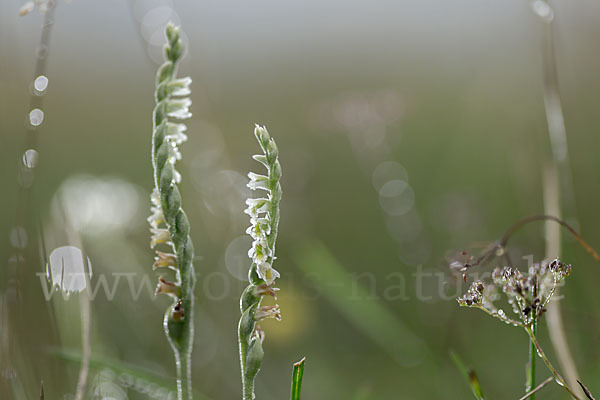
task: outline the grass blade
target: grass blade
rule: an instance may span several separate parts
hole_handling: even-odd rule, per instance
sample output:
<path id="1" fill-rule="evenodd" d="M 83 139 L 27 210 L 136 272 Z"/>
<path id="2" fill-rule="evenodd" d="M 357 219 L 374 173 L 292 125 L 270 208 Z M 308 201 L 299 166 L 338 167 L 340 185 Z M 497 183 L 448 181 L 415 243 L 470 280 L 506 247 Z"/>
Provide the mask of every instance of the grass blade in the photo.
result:
<path id="1" fill-rule="evenodd" d="M 291 400 L 300 400 L 301 390 L 303 375 L 304 370 L 305 358 L 302 358 L 301 360 L 293 364 L 292 389 L 291 387 Z"/>
<path id="2" fill-rule="evenodd" d="M 485 400 L 477 377 L 474 371 L 466 366 L 455 352 L 450 351 L 450 355 L 454 363 L 458 369 L 464 377 L 472 392 L 474 396 L 477 400 Z"/>
<path id="3" fill-rule="evenodd" d="M 430 352 L 428 345 L 413 332 L 390 310 L 379 301 L 372 299 L 369 293 L 353 279 L 353 275 L 345 269 L 324 244 L 317 240 L 311 240 L 298 248 L 294 255 L 295 262 L 304 272 L 321 290 L 323 296 L 345 317 L 364 334 L 371 339 L 396 361 L 401 365 L 406 366 L 416 365 L 424 359 Z"/>

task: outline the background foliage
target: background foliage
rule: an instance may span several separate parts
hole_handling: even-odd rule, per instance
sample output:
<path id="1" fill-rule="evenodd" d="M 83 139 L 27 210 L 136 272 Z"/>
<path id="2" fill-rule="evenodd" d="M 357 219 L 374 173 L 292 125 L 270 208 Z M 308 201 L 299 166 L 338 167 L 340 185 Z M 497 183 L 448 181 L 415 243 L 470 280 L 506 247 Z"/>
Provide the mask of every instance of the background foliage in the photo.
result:
<path id="1" fill-rule="evenodd" d="M 522 393 L 528 341 L 520 332 L 478 313 L 460 309 L 454 300 L 441 300 L 436 280 L 423 280 L 422 292 L 432 300 L 418 300 L 415 273 L 422 264 L 422 271 L 449 273 L 444 263 L 450 249 L 477 248 L 477 242 L 494 240 L 516 219 L 543 211 L 541 170 L 550 153 L 543 110 L 539 22 L 525 1 L 462 0 L 346 2 L 336 0 L 291 2 L 181 1 L 173 6 L 190 42 L 181 74 L 193 77 L 192 114 L 181 170 L 184 177 L 181 188 L 196 247 L 198 280 L 194 373 L 195 389 L 210 399 L 239 398 L 236 335 L 239 296 L 247 266 L 244 207 L 246 172 L 253 168 L 253 123 L 265 124 L 277 139 L 284 171 L 278 251 L 283 322 L 268 322 L 263 371 L 257 379 L 257 397 L 266 400 L 288 397 L 292 362 L 307 356 L 303 393 L 305 399 L 410 399 L 467 398 L 471 394 L 449 356 L 450 348 L 477 371 L 484 392 L 491 398 L 516 398 Z M 56 222 L 52 204 L 61 188 L 96 274 L 118 272 L 153 273 L 145 218 L 152 173 L 149 159 L 154 70 L 153 54 L 130 2 L 75 0 L 58 5 L 48 67 L 49 80 L 32 212 L 41 215 L 48 249 L 69 244 L 64 226 Z M 600 246 L 598 173 L 600 64 L 597 47 L 600 7 L 595 1 L 579 1 L 555 4 L 555 29 L 559 78 L 568 136 L 579 229 L 591 245 Z M 43 379 L 48 399 L 74 392 L 78 368 L 70 360 L 80 347 L 78 300 L 44 302 L 36 274 L 46 270 L 35 246 L 19 275 L 19 322 L 2 327 L 2 336 L 12 338 L 14 363 L 30 393 L 36 393 Z M 23 145 L 23 124 L 42 17 L 38 11 L 19 19 L 20 0 L 0 2 L 0 175 L 5 185 L 0 199 L 1 255 L 8 261 L 17 197 L 17 165 Z M 159 326 L 167 300 L 144 294 L 135 302 L 122 285 L 111 302 L 101 296 L 92 303 L 92 349 L 95 356 L 142 369 L 152 376 L 173 377 L 172 355 Z M 599 393 L 600 355 L 599 268 L 581 248 L 567 240 L 563 259 L 575 268 L 562 293 L 567 334 L 582 377 L 592 392 Z M 527 228 L 512 241 L 513 260 L 527 254 L 543 257 L 542 225 Z M 383 161 L 397 161 L 415 196 L 381 192 L 391 163 L 372 176 Z M 359 279 L 369 295 L 353 299 L 350 285 L 334 288 L 323 277 L 338 276 L 352 281 L 352 273 L 371 272 L 376 280 Z M 406 300 L 384 298 L 390 274 L 399 272 L 406 278 Z M 374 329 L 368 318 L 353 318 L 344 306 L 369 315 L 384 315 L 395 322 Z M 418 339 L 424 348 L 411 356 L 391 346 Z M 543 399 L 565 398 L 559 389 L 544 389 Z M 553 358 L 542 322 L 539 338 Z M 129 387 L 129 399 L 144 399 L 148 396 Z M 456 293 L 454 278 L 446 277 L 447 294 Z M 90 383 L 102 368 L 92 370 Z"/>

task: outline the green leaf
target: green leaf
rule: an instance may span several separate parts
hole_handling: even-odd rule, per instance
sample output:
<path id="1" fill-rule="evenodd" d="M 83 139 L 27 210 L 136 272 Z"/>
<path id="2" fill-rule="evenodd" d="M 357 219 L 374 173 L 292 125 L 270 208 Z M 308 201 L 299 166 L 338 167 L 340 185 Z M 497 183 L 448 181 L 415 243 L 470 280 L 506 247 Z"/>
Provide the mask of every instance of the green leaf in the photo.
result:
<path id="1" fill-rule="evenodd" d="M 480 400 L 484 400 L 483 394 L 477 377 L 474 371 L 466 366 L 455 352 L 450 351 L 450 355 L 453 361 L 463 376 L 464 376 L 467 383 L 470 387 L 473 394 L 476 399 Z"/>
<path id="2" fill-rule="evenodd" d="M 291 387 L 291 400 L 300 400 L 301 390 L 303 375 L 304 370 L 305 358 L 302 358 L 301 360 L 293 364 L 292 389 Z"/>

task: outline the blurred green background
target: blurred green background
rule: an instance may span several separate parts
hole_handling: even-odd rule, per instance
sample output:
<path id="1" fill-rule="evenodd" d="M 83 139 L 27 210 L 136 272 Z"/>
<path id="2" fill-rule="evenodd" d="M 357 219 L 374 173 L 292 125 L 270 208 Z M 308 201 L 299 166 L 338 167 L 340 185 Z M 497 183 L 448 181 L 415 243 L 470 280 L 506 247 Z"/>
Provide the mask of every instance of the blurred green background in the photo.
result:
<path id="1" fill-rule="evenodd" d="M 288 398 L 292 362 L 307 356 L 303 393 L 304 399 L 465 399 L 471 393 L 448 355 L 451 348 L 478 373 L 484 391 L 490 399 L 519 398 L 523 393 L 528 344 L 525 334 L 475 311 L 460 309 L 452 297 L 467 289 L 447 268 L 447 256 L 456 250 L 469 249 L 476 253 L 522 216 L 543 213 L 542 168 L 551 155 L 543 104 L 542 24 L 527 1 L 462 0 L 360 1 L 121 1 L 115 0 L 58 2 L 48 58 L 48 86 L 37 148 L 39 155 L 31 203 L 24 206 L 29 217 L 27 248 L 14 227 L 19 227 L 17 178 L 25 143 L 29 91 L 43 17 L 38 10 L 19 18 L 20 0 L 0 1 L 0 129 L 2 194 L 0 247 L 3 260 L 1 316 L 1 398 L 35 398 L 43 379 L 47 399 L 70 399 L 76 388 L 81 347 L 79 295 L 45 301 L 37 272 L 45 272 L 45 259 L 54 248 L 82 242 L 93 268 L 92 285 L 104 273 L 110 285 L 116 273 L 147 274 L 155 282 L 146 220 L 152 183 L 150 144 L 154 80 L 164 25 L 169 18 L 182 25 L 189 47 L 180 72 L 193 78 L 192 117 L 179 168 L 183 176 L 181 189 L 196 248 L 198 273 L 194 384 L 199 398 L 228 399 L 241 397 L 236 339 L 239 297 L 248 263 L 247 215 L 243 214 L 247 171 L 261 171 L 249 156 L 259 151 L 252 133 L 254 123 L 265 124 L 277 141 L 284 174 L 277 264 L 283 322 L 266 322 L 265 360 L 257 382 L 257 398 L 266 400 Z M 577 213 L 569 216 L 590 244 L 600 247 L 599 200 L 600 56 L 598 52 L 600 5 L 591 0 L 554 3 L 557 66 L 567 131 L 573 192 Z M 91 304 L 93 362 L 88 381 L 89 399 L 104 381 L 113 382 L 130 399 L 147 399 L 159 392 L 150 382 L 171 382 L 174 372 L 172 354 L 160 326 L 168 301 L 144 291 L 134 302 L 126 278 L 122 278 L 112 300 L 100 293 Z M 600 298 L 597 294 L 600 268 L 579 246 L 565 238 L 563 259 L 575 267 L 562 292 L 566 334 L 581 377 L 593 392 L 600 393 Z M 543 223 L 525 228 L 510 242 L 513 260 L 531 253 L 537 261 L 544 256 Z M 552 360 L 556 360 L 543 322 L 539 338 Z M 557 385 L 542 391 L 543 399 L 567 398 Z M 123 378 L 142 371 L 149 376 L 133 383 Z M 40 220 L 44 249 L 35 232 Z M 550 375 L 540 366 L 538 380 Z M 25 390 L 10 392 L 11 383 Z"/>

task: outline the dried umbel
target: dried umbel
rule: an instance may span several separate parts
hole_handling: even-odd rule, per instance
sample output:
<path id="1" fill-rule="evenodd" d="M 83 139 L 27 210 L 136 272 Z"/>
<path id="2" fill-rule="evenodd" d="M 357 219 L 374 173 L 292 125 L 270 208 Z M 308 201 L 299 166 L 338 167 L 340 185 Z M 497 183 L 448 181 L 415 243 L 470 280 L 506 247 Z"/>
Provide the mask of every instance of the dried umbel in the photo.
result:
<path id="1" fill-rule="evenodd" d="M 272 267 L 275 260 L 275 248 L 279 218 L 279 204 L 282 192 L 280 183 L 281 167 L 278 158 L 278 150 L 276 144 L 265 128 L 257 125 L 254 132 L 263 153 L 252 157 L 267 169 L 267 175 L 249 173 L 250 182 L 247 184 L 250 189 L 264 192 L 264 197 L 256 198 L 249 198 L 246 202 L 248 207 L 245 211 L 250 217 L 251 225 L 246 232 L 254 239 L 248 254 L 252 262 L 249 273 L 249 284 L 242 294 L 240 301 L 240 310 L 242 314 L 238 328 L 238 336 L 244 400 L 254 400 L 254 380 L 261 366 L 263 355 L 262 343 L 265 335 L 256 323 L 267 318 L 281 319 L 279 305 L 262 306 L 261 303 L 264 296 L 271 296 L 276 299 L 276 293 L 279 289 L 274 287 L 275 281 L 281 275 Z"/>
<path id="2" fill-rule="evenodd" d="M 486 284 L 480 281 L 474 282 L 468 292 L 457 300 L 461 306 L 478 308 L 503 321 L 512 325 L 526 327 L 531 327 L 545 311 L 546 306 L 555 292 L 557 287 L 571 272 L 571 265 L 565 264 L 557 259 L 532 265 L 526 274 L 512 267 L 496 268 L 492 274 L 492 284 Z M 500 299 L 499 292 L 503 293 L 511 306 L 516 318 L 509 318 L 504 311 L 495 305 L 495 301 Z"/>
<path id="3" fill-rule="evenodd" d="M 191 382 L 191 352 L 193 340 L 193 309 L 194 299 L 193 292 L 195 281 L 193 265 L 194 249 L 189 235 L 190 225 L 181 205 L 182 201 L 178 187 L 181 177 L 174 167 L 176 162 L 182 158 L 178 147 L 187 139 L 185 134 L 186 126 L 171 120 L 189 118 L 190 94 L 190 78 L 176 78 L 177 65 L 184 51 L 178 28 L 169 23 L 166 29 L 167 43 L 164 48 L 165 62 L 157 72 L 155 98 L 156 104 L 153 115 L 154 125 L 152 140 L 152 161 L 154 169 L 154 188 L 151 198 L 151 214 L 148 220 L 152 232 L 151 248 L 161 247 L 168 248 L 169 252 L 157 250 L 153 269 L 175 270 L 175 281 L 170 281 L 160 277 L 155 294 L 166 294 L 174 300 L 164 316 L 164 329 L 175 355 L 178 380 L 178 399 L 192 399 Z"/>
<path id="4" fill-rule="evenodd" d="M 536 353 L 541 358 L 552 373 L 556 381 L 576 399 L 579 398 L 552 365 L 542 349 L 536 337 L 537 322 L 544 313 L 558 286 L 571 272 L 571 266 L 556 259 L 552 261 L 534 264 L 524 273 L 513 267 L 496 268 L 492 274 L 492 283 L 487 284 L 481 281 L 473 282 L 466 294 L 456 299 L 461 306 L 480 309 L 492 316 L 508 324 L 523 328 L 528 335 L 531 343 L 530 354 L 530 361 L 527 368 L 528 374 L 528 380 L 526 387 L 528 392 L 532 390 L 535 374 L 535 363 Z M 503 295 L 513 311 L 514 317 L 508 317 L 504 311 L 496 305 Z"/>

